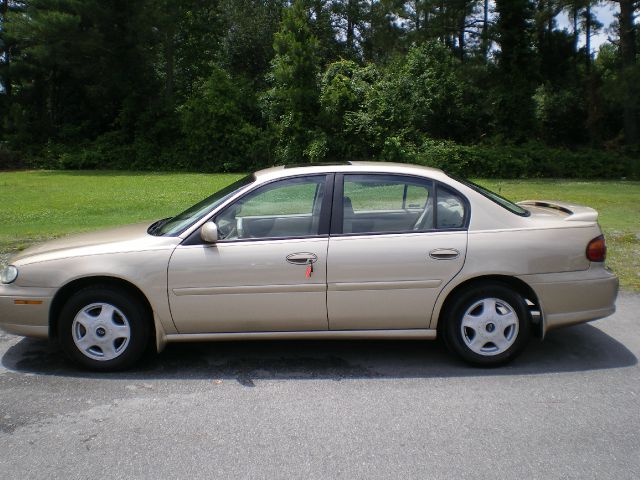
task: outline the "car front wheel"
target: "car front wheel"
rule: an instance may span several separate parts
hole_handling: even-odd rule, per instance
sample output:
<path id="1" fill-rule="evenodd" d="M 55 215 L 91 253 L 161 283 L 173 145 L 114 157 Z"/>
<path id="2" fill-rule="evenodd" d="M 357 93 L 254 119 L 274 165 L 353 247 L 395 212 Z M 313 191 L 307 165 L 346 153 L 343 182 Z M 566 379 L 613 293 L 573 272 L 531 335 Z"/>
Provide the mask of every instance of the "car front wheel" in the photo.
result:
<path id="1" fill-rule="evenodd" d="M 479 366 L 498 366 L 511 360 L 520 353 L 528 341 L 530 330 L 530 319 L 525 301 L 520 294 L 503 285 L 496 284 L 476 287 L 464 291 L 455 298 L 449 310 L 449 317 L 445 326 L 446 343 L 467 362 Z"/>
<path id="2" fill-rule="evenodd" d="M 108 286 L 96 286 L 83 289 L 74 294 L 63 307 L 58 325 L 58 338 L 63 349 L 71 359 L 90 369 L 105 371 L 121 370 L 129 367 L 142 356 L 146 348 L 148 336 L 148 315 L 144 306 L 137 298 L 124 291 L 118 290 Z"/>

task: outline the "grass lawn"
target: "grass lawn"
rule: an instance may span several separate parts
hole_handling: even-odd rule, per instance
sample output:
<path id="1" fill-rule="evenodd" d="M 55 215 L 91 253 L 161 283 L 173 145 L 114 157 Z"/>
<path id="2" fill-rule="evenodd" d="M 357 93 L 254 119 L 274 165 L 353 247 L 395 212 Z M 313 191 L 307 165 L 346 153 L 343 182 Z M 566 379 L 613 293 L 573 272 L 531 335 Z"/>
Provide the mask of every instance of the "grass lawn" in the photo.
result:
<path id="1" fill-rule="evenodd" d="M 30 172 L 0 172 L 0 256 L 24 248 L 32 243 L 74 232 L 78 232 L 171 216 L 242 176 L 235 174 L 199 174 L 171 173 L 30 171 Z M 623 287 L 628 290 L 640 291 L 640 182 L 620 181 L 509 180 L 494 180 L 480 179 L 479 183 L 513 200 L 542 199 L 563 200 L 591 206 L 600 212 L 600 222 L 606 234 L 609 248 L 608 264 L 620 276 Z"/>

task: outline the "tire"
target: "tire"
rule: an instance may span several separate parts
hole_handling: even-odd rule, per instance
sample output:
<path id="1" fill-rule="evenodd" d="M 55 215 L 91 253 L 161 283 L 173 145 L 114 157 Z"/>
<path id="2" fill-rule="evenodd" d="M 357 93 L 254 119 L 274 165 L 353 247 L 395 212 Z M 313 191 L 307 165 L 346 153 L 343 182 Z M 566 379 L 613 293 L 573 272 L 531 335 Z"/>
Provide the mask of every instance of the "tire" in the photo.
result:
<path id="1" fill-rule="evenodd" d="M 491 367 L 502 365 L 514 359 L 525 347 L 529 339 L 531 326 L 530 316 L 524 299 L 520 294 L 502 284 L 491 284 L 470 288 L 460 293 L 452 302 L 446 321 L 444 335 L 446 344 L 466 362 L 475 366 Z"/>
<path id="2" fill-rule="evenodd" d="M 86 368 L 99 371 L 114 371 L 123 370 L 134 364 L 145 352 L 149 335 L 149 316 L 145 307 L 140 300 L 127 292 L 107 285 L 86 287 L 72 295 L 63 307 L 58 322 L 58 337 L 61 347 L 72 360 Z"/>

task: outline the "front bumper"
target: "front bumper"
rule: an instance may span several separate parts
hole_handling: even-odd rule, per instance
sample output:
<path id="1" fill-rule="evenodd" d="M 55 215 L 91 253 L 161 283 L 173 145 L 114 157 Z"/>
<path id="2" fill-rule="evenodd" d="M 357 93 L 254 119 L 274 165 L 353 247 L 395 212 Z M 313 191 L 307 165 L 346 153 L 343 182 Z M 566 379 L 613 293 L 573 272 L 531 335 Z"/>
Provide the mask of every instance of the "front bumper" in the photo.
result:
<path id="1" fill-rule="evenodd" d="M 542 313 L 542 336 L 548 331 L 560 327 L 591 321 L 611 315 L 616 311 L 615 302 L 618 293 L 619 283 L 617 276 L 599 264 L 585 271 L 520 276 L 519 278 L 528 283 L 537 295 Z"/>
<path id="2" fill-rule="evenodd" d="M 22 287 L 12 284 L 7 285 L 0 285 L 0 329 L 12 334 L 25 336 L 47 338 L 49 333 L 49 310 L 55 289 L 48 288 Z"/>

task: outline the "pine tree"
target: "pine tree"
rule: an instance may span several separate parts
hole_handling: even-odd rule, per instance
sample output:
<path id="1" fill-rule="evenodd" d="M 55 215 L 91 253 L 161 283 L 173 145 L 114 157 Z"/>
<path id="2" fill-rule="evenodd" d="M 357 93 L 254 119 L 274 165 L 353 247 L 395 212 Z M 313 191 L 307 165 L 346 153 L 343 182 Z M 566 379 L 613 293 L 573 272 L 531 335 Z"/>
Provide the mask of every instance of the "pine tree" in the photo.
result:
<path id="1" fill-rule="evenodd" d="M 318 84 L 319 67 L 318 42 L 312 32 L 309 13 L 302 0 L 295 0 L 291 7 L 284 11 L 280 29 L 274 36 L 274 47 L 275 53 L 270 73 L 270 78 L 273 85 L 266 97 L 267 108 L 272 122 L 275 126 L 277 141 L 276 154 L 279 160 L 285 163 L 297 163 L 314 158 L 311 152 L 314 131 L 317 125 L 319 95 Z"/>

